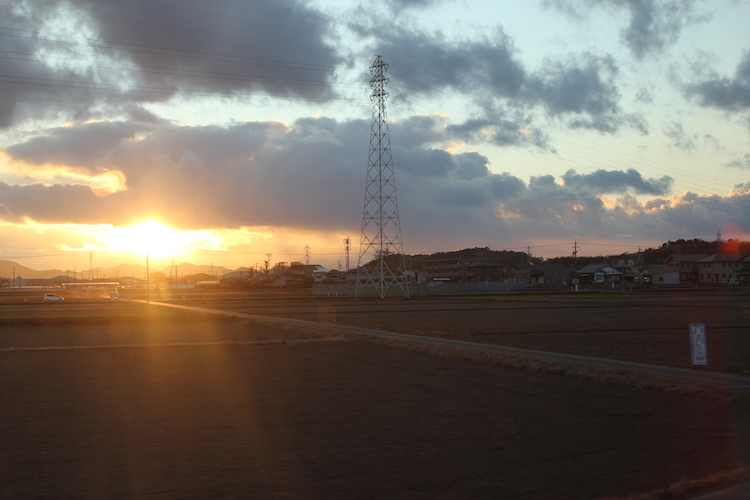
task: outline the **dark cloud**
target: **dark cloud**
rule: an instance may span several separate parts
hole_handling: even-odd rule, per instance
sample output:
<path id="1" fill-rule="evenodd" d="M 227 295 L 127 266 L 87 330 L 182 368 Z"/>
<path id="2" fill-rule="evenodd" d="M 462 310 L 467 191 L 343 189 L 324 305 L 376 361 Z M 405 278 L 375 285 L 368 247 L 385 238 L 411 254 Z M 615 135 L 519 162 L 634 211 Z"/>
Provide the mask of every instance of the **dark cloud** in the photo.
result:
<path id="1" fill-rule="evenodd" d="M 514 133 L 513 128 L 526 128 L 531 117 L 524 110 L 543 109 L 549 118 L 565 121 L 574 128 L 590 128 L 611 134 L 624 126 L 647 132 L 645 121 L 638 115 L 624 114 L 619 106 L 621 98 L 617 84 L 618 67 L 612 56 L 599 56 L 587 53 L 569 57 L 564 60 L 548 60 L 536 71 L 528 70 L 521 61 L 512 39 L 499 26 L 492 34 L 450 45 L 446 44 L 442 33 L 428 33 L 406 25 L 376 23 L 355 25 L 355 30 L 362 38 L 376 44 L 377 53 L 387 54 L 386 60 L 390 65 L 392 95 L 397 99 L 417 104 L 440 96 L 447 90 L 458 92 L 472 100 L 485 117 L 474 118 L 457 127 L 470 129 L 482 120 L 492 123 L 502 122 L 502 129 L 493 140 L 513 144 L 522 139 L 546 148 L 546 136 L 524 137 Z M 515 113 L 521 115 L 506 120 L 504 115 Z M 427 85 L 416 83 L 430 81 Z"/>
<path id="2" fill-rule="evenodd" d="M 728 164 L 729 167 L 747 170 L 750 170 L 750 153 L 745 153 L 742 158 L 734 160 Z"/>
<path id="3" fill-rule="evenodd" d="M 386 60 L 391 66 L 391 74 L 394 78 L 393 85 L 413 89 L 417 95 L 421 92 L 429 93 L 433 89 L 449 89 L 466 93 L 486 91 L 497 97 L 512 97 L 517 95 L 525 78 L 525 70 L 517 58 L 511 38 L 500 29 L 482 41 L 467 41 L 457 44 L 446 45 L 440 33 L 424 33 L 411 26 L 366 26 L 354 27 L 362 37 L 375 38 L 378 54 L 388 54 Z M 430 88 L 421 87 L 413 82 L 423 82 L 429 74 Z"/>
<path id="4" fill-rule="evenodd" d="M 493 174 L 486 176 L 488 185 L 494 200 L 503 201 L 512 199 L 521 195 L 526 189 L 525 183 L 517 177 L 507 172 L 503 172 L 502 174 Z"/>
<path id="5" fill-rule="evenodd" d="M 445 2 L 447 0 L 385 0 L 392 13 L 397 14 L 409 9 L 420 10 L 438 5 Z"/>
<path id="6" fill-rule="evenodd" d="M 452 174 L 456 169 L 456 164 L 452 155 L 444 150 L 436 149 L 404 148 L 406 147 L 396 145 L 393 149 L 394 158 L 394 162 L 398 162 L 400 170 L 417 178 L 426 177 L 446 177 Z"/>
<path id="7" fill-rule="evenodd" d="M 612 57 L 597 57 L 587 54 L 582 64 L 574 62 L 566 64 L 549 61 L 543 71 L 528 82 L 525 88 L 528 100 L 541 100 L 550 114 L 554 116 L 566 113 L 583 114 L 595 116 L 617 112 L 618 91 L 613 81 L 618 69 Z"/>
<path id="8" fill-rule="evenodd" d="M 48 163 L 65 165 L 73 167 L 85 167 L 93 172 L 99 167 L 109 165 L 112 160 L 104 161 L 107 155 L 125 140 L 131 139 L 140 131 L 147 130 L 142 126 L 127 122 L 101 122 L 85 124 L 74 127 L 64 127 L 56 128 L 45 131 L 46 135 L 33 138 L 24 143 L 13 145 L 7 148 L 6 152 L 11 158 L 35 165 L 43 165 Z"/>
<path id="9" fill-rule="evenodd" d="M 640 88 L 636 95 L 636 101 L 646 105 L 650 105 L 654 103 L 654 98 L 652 90 L 644 88 Z"/>
<path id="10" fill-rule="evenodd" d="M 11 158 L 31 163 L 83 165 L 91 175 L 100 174 L 103 157 L 108 168 L 122 172 L 128 189 L 99 198 L 85 186 L 7 186 L 0 200 L 8 209 L 10 219 L 27 217 L 40 222 L 100 223 L 102 219 L 117 226 L 150 216 L 182 228 L 265 226 L 318 228 L 350 227 L 359 223 L 368 152 L 369 121 L 363 120 L 339 121 L 326 118 L 304 118 L 289 126 L 276 122 L 248 122 L 223 126 L 184 127 L 165 124 L 146 129 L 128 122 L 114 123 L 100 122 L 44 131 L 44 135 L 5 149 Z M 404 134 L 392 146 L 399 188 L 406 200 L 422 200 L 416 212 L 430 206 L 423 222 L 441 212 L 451 219 L 469 211 L 476 220 L 493 220 L 496 203 L 522 195 L 526 185 L 512 174 L 492 174 L 487 157 L 473 151 L 453 155 L 443 150 L 425 147 L 420 133 Z M 420 121 L 408 120 L 393 125 L 401 131 L 408 124 L 422 125 Z M 76 196 L 76 203 L 60 203 L 66 195 Z M 41 193 L 68 193 L 52 196 L 45 202 Z M 138 140 L 129 140 L 137 130 Z"/>
<path id="11" fill-rule="evenodd" d="M 502 205 L 502 211 L 505 217 L 513 221 L 515 227 L 525 233 L 531 226 L 535 226 L 531 233 L 538 231 L 544 233 L 546 237 L 556 238 L 562 232 L 569 231 L 580 224 L 579 220 L 583 214 L 590 213 L 597 211 L 597 207 L 586 207 L 587 200 L 566 186 L 556 183 L 552 176 L 539 176 L 530 178 L 527 191 L 520 196 L 505 201 Z"/>
<path id="12" fill-rule="evenodd" d="M 120 58 L 133 63 L 142 71 L 136 78 L 139 84 L 218 91 L 261 89 L 275 94 L 298 95 L 314 97 L 327 93 L 332 66 L 342 61 L 324 41 L 331 20 L 300 1 L 257 0 L 250 3 L 239 0 L 222 0 L 209 4 L 196 0 L 189 0 L 167 7 L 162 3 L 145 0 L 130 2 L 92 2 L 88 0 L 69 0 L 95 20 L 96 28 L 106 47 Z M 308 63 L 314 53 L 315 64 Z"/>
<path id="13" fill-rule="evenodd" d="M 152 125 L 157 125 L 167 123 L 164 119 L 141 106 L 137 105 L 125 105 L 120 108 L 127 120 L 137 123 Z"/>
<path id="14" fill-rule="evenodd" d="M 27 218 L 40 223 L 59 223 L 128 225 L 151 217 L 181 229 L 228 228 L 271 226 L 284 230 L 331 231 L 347 232 L 359 227 L 367 163 L 369 119 L 343 121 L 327 118 L 305 118 L 288 125 L 278 122 L 235 123 L 224 126 L 186 127 L 164 123 L 146 128 L 129 122 L 74 124 L 69 130 L 49 129 L 40 137 L 10 147 L 16 158 L 54 164 L 74 161 L 99 174 L 97 159 L 107 158 L 109 168 L 121 171 L 127 180 L 127 189 L 105 196 L 96 196 L 89 187 L 81 185 L 12 185 L 0 182 L 0 218 L 17 223 Z M 401 218 L 407 248 L 445 248 L 452 240 L 464 245 L 502 245 L 511 238 L 565 238 L 573 235 L 616 239 L 640 231 L 633 237 L 663 239 L 665 235 L 713 232 L 724 222 L 746 227 L 744 206 L 750 206 L 750 186 L 737 186 L 730 195 L 709 197 L 688 193 L 667 200 L 672 178 L 648 179 L 635 170 L 620 171 L 568 172 L 558 180 L 549 175 L 531 177 L 527 182 L 510 173 L 494 173 L 487 158 L 479 152 L 451 153 L 425 145 L 425 131 L 401 136 L 393 145 Z M 392 128 L 401 130 L 409 124 L 421 127 L 419 119 L 394 123 Z M 641 204 L 634 195 L 655 196 Z M 80 153 L 72 153 L 69 145 L 80 144 Z M 101 147 L 91 146 L 101 137 Z M 137 130 L 137 139 L 130 139 L 133 130 Z"/>
<path id="15" fill-rule="evenodd" d="M 683 151 L 692 151 L 696 149 L 695 138 L 686 133 L 681 123 L 672 121 L 665 129 L 664 133 L 670 140 L 672 146 Z"/>
<path id="16" fill-rule="evenodd" d="M 623 31 L 622 36 L 624 42 L 636 57 L 642 58 L 650 53 L 660 52 L 666 47 L 675 43 L 679 38 L 682 31 L 685 27 L 698 22 L 705 21 L 710 17 L 706 14 L 698 15 L 694 13 L 696 1 L 680 0 L 673 1 L 653 0 L 613 0 L 616 6 L 628 9 L 630 14 L 630 25 Z"/>
<path id="17" fill-rule="evenodd" d="M 0 59 L 0 127 L 7 127 L 22 118 L 53 116 L 62 109 L 72 112 L 76 120 L 96 116 L 96 106 L 110 107 L 169 100 L 176 95 L 191 97 L 217 96 L 229 99 L 255 92 L 311 99 L 333 96 L 334 66 L 344 61 L 326 41 L 330 36 L 330 19 L 301 1 L 260 0 L 256 1 L 222 0 L 208 4 L 199 0 L 187 0 L 178 4 L 138 0 L 126 2 L 94 2 L 90 0 L 23 0 L 22 5 L 0 4 L 0 17 L 14 29 L 0 32 L 0 50 L 12 56 Z M 63 16 L 80 25 L 77 30 L 58 22 Z"/>
<path id="18" fill-rule="evenodd" d="M 484 156 L 476 152 L 468 152 L 460 154 L 456 158 L 456 162 L 459 166 L 456 170 L 456 176 L 461 179 L 469 181 L 476 178 L 487 177 L 490 173 L 488 166 L 488 159 Z"/>
<path id="19" fill-rule="evenodd" d="M 590 9 L 606 7 L 617 10 L 627 10 L 630 20 L 629 25 L 621 31 L 621 39 L 635 57 L 641 59 L 650 54 L 658 53 L 677 42 L 684 29 L 691 25 L 709 20 L 712 14 L 706 12 L 697 12 L 695 0 L 544 0 L 544 5 L 555 8 L 579 20 L 587 19 Z"/>
<path id="20" fill-rule="evenodd" d="M 448 123 L 447 117 L 422 115 L 409 117 L 400 122 L 390 124 L 391 136 L 395 138 L 402 143 L 417 146 L 428 146 L 442 144 L 446 141 L 446 134 L 444 128 Z"/>
<path id="21" fill-rule="evenodd" d="M 570 126 L 577 128 L 589 128 L 611 133 L 617 130 L 624 124 L 630 124 L 631 117 L 622 116 L 619 104 L 620 96 L 616 81 L 618 69 L 612 57 L 600 57 L 589 54 L 574 58 L 565 63 L 549 61 L 543 70 L 529 78 L 523 88 L 523 98 L 531 104 L 541 104 L 551 117 L 568 117 Z"/>
<path id="22" fill-rule="evenodd" d="M 665 195 L 670 191 L 673 181 L 672 177 L 664 176 L 659 179 L 645 179 L 636 169 L 629 169 L 625 171 L 608 171 L 600 169 L 588 174 L 579 174 L 574 170 L 569 170 L 562 176 L 565 186 L 578 192 L 591 192 L 599 194 L 618 193 L 625 193 L 631 191 L 637 194 L 656 195 Z"/>
<path id="23" fill-rule="evenodd" d="M 683 85 L 683 91 L 689 97 L 696 98 L 701 106 L 712 107 L 728 111 L 743 111 L 750 108 L 750 51 L 746 51 L 736 70 L 733 78 L 725 77 L 715 77 L 696 83 Z"/>
<path id="24" fill-rule="evenodd" d="M 42 117 L 51 115 L 63 108 L 69 110 L 70 115 L 78 115 L 93 104 L 88 93 L 77 89 L 81 80 L 85 86 L 91 80 L 85 69 L 71 67 L 64 71 L 56 69 L 42 59 L 42 53 L 49 57 L 57 52 L 58 57 L 71 50 L 65 45 L 56 46 L 54 41 L 48 41 L 39 33 L 49 15 L 56 11 L 57 2 L 39 2 L 29 4 L 28 9 L 20 9 L 15 3 L 0 3 L 0 17 L 3 21 L 3 27 L 0 31 L 0 52 L 5 56 L 0 59 L 0 128 L 8 128 L 17 121 L 30 117 Z"/>
<path id="25" fill-rule="evenodd" d="M 91 224 L 102 224 L 109 223 L 114 220 L 123 221 L 129 206 L 122 204 L 118 204 L 112 197 L 104 198 L 97 197 L 88 186 L 55 184 L 50 186 L 39 183 L 24 185 L 10 185 L 0 180 L 0 204 L 6 208 L 1 215 L 5 221 L 16 223 L 23 223 L 28 216 L 45 223 L 56 224 L 65 224 L 76 220 Z"/>
<path id="26" fill-rule="evenodd" d="M 533 119 L 519 111 L 509 113 L 508 119 L 502 119 L 502 112 L 495 116 L 489 114 L 484 118 L 471 119 L 466 122 L 448 125 L 445 130 L 446 136 L 463 141 L 488 142 L 502 147 L 511 146 L 521 146 L 536 148 L 555 152 L 547 133 L 533 123 Z"/>

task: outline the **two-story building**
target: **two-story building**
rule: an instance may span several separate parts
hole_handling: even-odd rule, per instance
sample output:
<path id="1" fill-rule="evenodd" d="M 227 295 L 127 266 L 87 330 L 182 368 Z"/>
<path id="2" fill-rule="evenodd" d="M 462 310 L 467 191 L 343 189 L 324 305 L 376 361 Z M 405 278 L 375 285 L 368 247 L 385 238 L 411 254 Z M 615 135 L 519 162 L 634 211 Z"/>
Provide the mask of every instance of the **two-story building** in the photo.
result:
<path id="1" fill-rule="evenodd" d="M 740 285 L 750 285 L 750 253 L 741 258 L 739 264 L 740 264 L 739 268 L 735 272 L 737 278 Z"/>
<path id="2" fill-rule="evenodd" d="M 698 261 L 698 279 L 700 284 L 725 284 L 738 279 L 738 273 L 742 267 L 742 263 L 743 257 L 739 254 L 724 254 L 718 253 L 706 257 Z"/>
<path id="3" fill-rule="evenodd" d="M 663 284 L 667 285 L 688 284 L 695 284 L 699 282 L 698 262 L 707 257 L 705 254 L 673 254 L 666 259 L 663 265 Z"/>

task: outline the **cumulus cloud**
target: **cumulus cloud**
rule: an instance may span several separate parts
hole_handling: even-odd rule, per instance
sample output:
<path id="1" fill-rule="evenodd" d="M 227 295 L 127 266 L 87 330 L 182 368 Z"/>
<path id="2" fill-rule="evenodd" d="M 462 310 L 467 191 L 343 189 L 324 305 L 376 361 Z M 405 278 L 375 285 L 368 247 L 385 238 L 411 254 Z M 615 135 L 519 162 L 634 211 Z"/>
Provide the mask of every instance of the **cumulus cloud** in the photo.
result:
<path id="1" fill-rule="evenodd" d="M 502 97 L 511 97 L 517 95 L 525 78 L 525 69 L 518 59 L 513 40 L 500 27 L 481 41 L 467 40 L 453 44 L 446 44 L 442 34 L 423 32 L 411 26 L 402 26 L 397 24 L 386 26 L 359 25 L 356 30 L 364 38 L 374 38 L 377 44 L 376 51 L 382 54 L 389 54 L 388 61 L 393 68 L 399 68 L 398 72 L 393 72 L 396 81 L 423 81 L 426 74 L 432 75 L 431 84 L 433 88 L 444 89 L 449 88 L 456 91 L 469 93 L 480 90 L 487 91 Z M 417 91 L 429 89 L 414 88 Z"/>
<path id="2" fill-rule="evenodd" d="M 547 61 L 546 66 L 538 73 L 530 76 L 524 86 L 523 97 L 531 104 L 541 104 L 551 117 L 567 119 L 570 126 L 576 128 L 587 128 L 609 133 L 615 132 L 623 126 L 633 126 L 641 130 L 645 127 L 641 118 L 636 115 L 622 113 L 619 103 L 620 93 L 616 83 L 618 68 L 613 58 L 608 56 L 602 57 L 589 54 L 585 54 L 564 63 L 557 61 Z"/>
<path id="3" fill-rule="evenodd" d="M 508 129 L 505 122 L 516 123 L 515 128 L 523 128 L 532 117 L 525 110 L 541 109 L 550 118 L 564 121 L 575 128 L 586 128 L 612 133 L 623 127 L 633 127 L 643 132 L 648 128 L 640 115 L 623 113 L 620 106 L 620 93 L 617 83 L 618 67 L 612 56 L 600 56 L 588 53 L 570 56 L 562 60 L 546 60 L 539 69 L 529 69 L 522 62 L 514 41 L 501 27 L 496 27 L 492 33 L 448 45 L 440 32 L 426 32 L 404 24 L 382 25 L 357 24 L 355 30 L 361 38 L 376 44 L 377 53 L 389 54 L 388 61 L 394 69 L 391 74 L 396 97 L 409 101 L 420 101 L 448 90 L 461 93 L 474 102 L 478 109 L 482 109 L 490 123 L 499 121 L 488 117 L 516 113 L 524 118 L 502 119 L 504 127 L 496 140 L 513 144 L 520 136 L 515 137 L 503 135 Z M 533 138 L 536 144 L 543 145 L 545 138 L 540 135 Z M 415 83 L 425 80 L 425 75 L 429 75 L 430 85 L 426 86 Z"/>
<path id="4" fill-rule="evenodd" d="M 114 161 L 110 158 L 105 161 L 104 157 L 124 141 L 135 137 L 138 132 L 147 130 L 143 126 L 130 122 L 101 122 L 97 123 L 88 123 L 73 127 L 62 127 L 46 130 L 45 135 L 35 137 L 24 143 L 12 145 L 6 149 L 6 153 L 12 158 L 26 163 L 39 165 L 50 164 L 58 164 L 73 167 L 84 167 L 92 172 L 105 165 Z"/>
<path id="5" fill-rule="evenodd" d="M 279 122 L 248 122 L 217 126 L 189 127 L 164 124 L 145 129 L 142 124 L 97 122 L 71 125 L 70 130 L 48 129 L 43 136 L 14 144 L 4 152 L 14 161 L 49 163 L 72 161 L 93 170 L 98 158 L 108 158 L 107 167 L 122 173 L 128 188 L 105 196 L 82 184 L 0 184 L 0 218 L 11 223 L 29 219 L 42 223 L 59 223 L 127 225 L 150 217 L 182 229 L 264 227 L 350 232 L 361 223 L 362 188 L 364 184 L 369 120 L 338 120 L 320 117 L 300 119 L 289 125 Z M 741 185 L 725 196 L 704 196 L 693 192 L 671 197 L 672 178 L 646 178 L 634 169 L 579 173 L 571 169 L 558 179 L 551 175 L 535 176 L 525 180 L 509 172 L 494 173 L 487 157 L 478 152 L 451 153 L 436 147 L 426 147 L 423 132 L 394 137 L 393 149 L 403 229 L 415 245 L 438 245 L 437 234 L 468 245 L 512 237 L 565 237 L 571 234 L 616 238 L 638 229 L 640 238 L 658 238 L 681 229 L 686 234 L 702 234 L 724 222 L 747 228 L 746 207 L 750 205 L 750 185 Z M 91 138 L 107 137 L 100 147 L 82 147 L 80 154 L 72 154 L 65 137 L 88 146 L 87 135 Z M 421 122 L 408 119 L 393 124 L 397 129 Z M 126 140 L 137 129 L 139 140 Z"/>
<path id="6" fill-rule="evenodd" d="M 574 170 L 570 170 L 562 176 L 565 185 L 582 192 L 592 192 L 597 194 L 633 192 L 637 194 L 658 195 L 669 194 L 673 181 L 672 177 L 664 176 L 659 179 L 645 179 L 636 169 L 629 169 L 625 171 L 608 171 L 600 169 L 588 174 L 579 174 Z"/>
<path id="7" fill-rule="evenodd" d="M 204 1 L 190 0 L 175 5 L 143 0 L 104 3 L 87 0 L 24 0 L 21 8 L 2 3 L 0 13 L 18 28 L 15 36 L 0 36 L 0 49 L 19 56 L 0 60 L 0 127 L 8 128 L 28 118 L 53 117 L 67 125 L 15 131 L 4 137 L 3 157 L 18 177 L 60 165 L 66 173 L 42 177 L 58 184 L 0 182 L 0 221 L 127 225 L 150 217 L 183 229 L 260 227 L 349 232 L 360 225 L 370 122 L 367 118 L 336 119 L 318 115 L 286 122 L 265 120 L 185 127 L 158 116 L 154 103 L 219 97 L 230 100 L 253 94 L 288 96 L 308 102 L 337 95 L 335 68 L 346 67 L 348 47 L 330 45 L 338 21 L 305 2 L 221 0 L 207 11 Z M 397 19 L 388 23 L 347 19 L 369 51 L 385 54 L 391 66 L 389 93 L 402 107 L 390 127 L 404 234 L 428 247 L 442 247 L 445 235 L 466 245 L 481 245 L 511 237 L 564 238 L 576 234 L 612 239 L 638 231 L 659 238 L 679 228 L 697 235 L 725 220 L 743 226 L 748 186 L 740 186 L 725 196 L 706 197 L 692 192 L 672 197 L 672 177 L 646 178 L 637 169 L 578 171 L 522 178 L 513 172 L 499 170 L 481 150 L 465 151 L 483 144 L 555 152 L 555 144 L 541 122 L 611 134 L 626 128 L 648 133 L 646 118 L 623 109 L 622 88 L 643 107 L 656 104 L 655 87 L 646 82 L 624 87 L 619 62 L 612 55 L 580 52 L 527 64 L 514 39 L 500 26 L 481 28 L 459 40 Z M 695 2 L 560 0 L 554 5 L 574 15 L 601 3 L 628 13 L 629 23 L 621 38 L 637 59 L 666 50 L 697 17 Z M 707 74 L 685 92 L 711 107 L 746 110 L 745 90 L 750 89 L 750 57 L 746 54 L 732 79 Z M 700 137 L 686 133 L 681 123 L 671 120 L 664 131 L 677 149 L 692 151 Z M 442 0 L 391 0 L 387 8 L 407 15 L 434 6 Z M 443 92 L 459 101 L 460 119 L 433 104 Z M 426 113 L 404 116 L 422 101 L 430 103 Z M 748 169 L 746 158 L 739 157 L 732 166 Z M 110 179 L 119 189 L 106 189 Z"/>
<path id="8" fill-rule="evenodd" d="M 611 57 L 596 57 L 587 53 L 582 64 L 575 62 L 564 64 L 558 62 L 548 61 L 543 71 L 529 82 L 525 89 L 528 99 L 542 101 L 550 114 L 555 115 L 567 113 L 586 114 L 593 116 L 597 116 L 610 113 L 617 110 L 618 92 L 613 80 L 618 68 Z"/>

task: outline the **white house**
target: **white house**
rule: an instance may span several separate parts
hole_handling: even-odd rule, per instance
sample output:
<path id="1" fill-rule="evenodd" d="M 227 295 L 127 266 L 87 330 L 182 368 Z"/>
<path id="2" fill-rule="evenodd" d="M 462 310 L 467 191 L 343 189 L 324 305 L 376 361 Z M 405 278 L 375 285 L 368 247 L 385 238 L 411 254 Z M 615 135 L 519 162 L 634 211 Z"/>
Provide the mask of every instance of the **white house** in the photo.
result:
<path id="1" fill-rule="evenodd" d="M 723 254 L 717 253 L 702 259 L 698 261 L 698 279 L 699 283 L 712 284 L 726 284 L 731 280 L 736 280 L 738 277 L 738 272 L 741 268 L 742 255 L 738 254 Z"/>

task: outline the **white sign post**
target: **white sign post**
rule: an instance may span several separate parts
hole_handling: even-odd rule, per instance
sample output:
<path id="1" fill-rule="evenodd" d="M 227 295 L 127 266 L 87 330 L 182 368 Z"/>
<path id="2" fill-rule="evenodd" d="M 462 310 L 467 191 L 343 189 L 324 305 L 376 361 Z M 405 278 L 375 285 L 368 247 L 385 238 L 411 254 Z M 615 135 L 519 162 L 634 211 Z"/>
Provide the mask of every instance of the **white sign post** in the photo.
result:
<path id="1" fill-rule="evenodd" d="M 690 323 L 689 327 L 691 347 L 692 361 L 692 365 L 707 365 L 706 330 L 706 325 L 701 323 Z"/>

